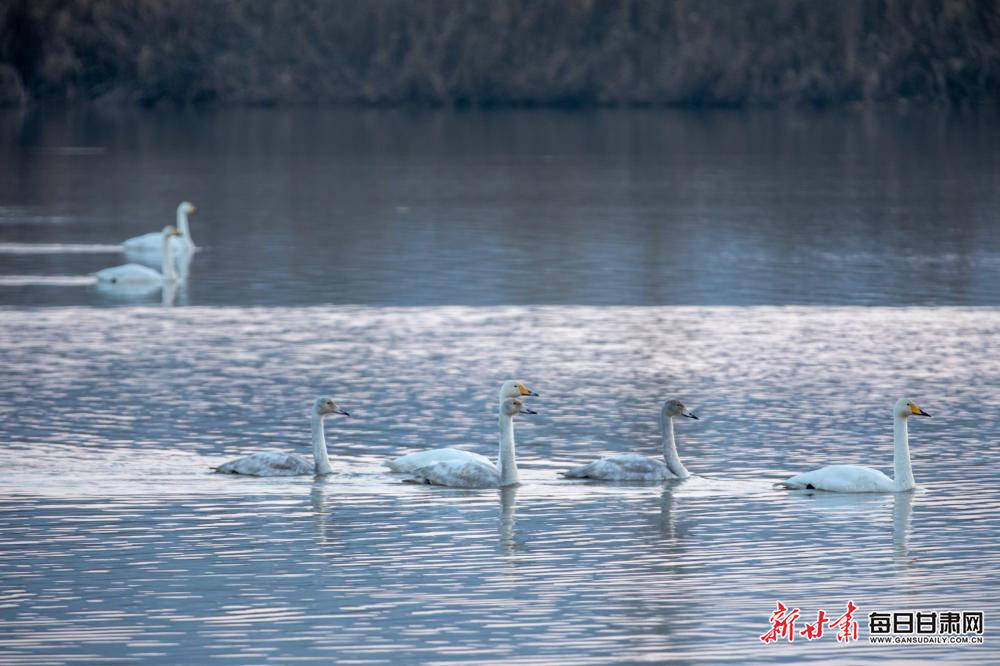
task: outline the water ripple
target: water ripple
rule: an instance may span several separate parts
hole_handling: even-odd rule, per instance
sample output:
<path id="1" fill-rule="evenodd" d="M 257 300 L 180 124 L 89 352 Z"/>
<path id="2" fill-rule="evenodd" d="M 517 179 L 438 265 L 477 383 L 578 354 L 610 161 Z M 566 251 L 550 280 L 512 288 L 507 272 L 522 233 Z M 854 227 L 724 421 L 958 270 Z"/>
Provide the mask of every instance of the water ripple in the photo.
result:
<path id="1" fill-rule="evenodd" d="M 602 663 L 629 661 L 728 661 L 738 652 L 751 661 L 824 661 L 840 646 L 828 643 L 759 644 L 776 598 L 809 614 L 840 609 L 851 599 L 864 611 L 951 608 L 999 612 L 997 437 L 1000 311 L 989 308 L 643 307 L 345 308 L 59 308 L 2 310 L 0 413 L 0 663 L 260 661 Z M 496 386 L 508 376 L 519 376 L 543 394 L 531 402 L 540 415 L 517 422 L 523 486 L 502 491 L 464 491 L 401 484 L 380 465 L 388 455 L 453 444 L 494 455 Z M 918 492 L 906 496 L 847 496 L 774 490 L 773 480 L 829 462 L 866 462 L 888 471 L 892 456 L 889 404 L 905 392 L 935 416 L 910 428 Z M 702 420 L 677 424 L 680 452 L 696 478 L 662 485 L 588 483 L 559 479 L 557 471 L 607 452 L 657 452 L 656 411 L 662 400 L 675 395 L 698 407 Z M 308 402 L 317 393 L 330 393 L 353 414 L 328 424 L 334 475 L 326 478 L 246 479 L 211 474 L 210 466 L 253 450 L 309 451 Z M 955 663 L 998 657 L 990 643 L 976 650 L 853 647 L 850 656 L 865 663 L 929 659 Z"/>

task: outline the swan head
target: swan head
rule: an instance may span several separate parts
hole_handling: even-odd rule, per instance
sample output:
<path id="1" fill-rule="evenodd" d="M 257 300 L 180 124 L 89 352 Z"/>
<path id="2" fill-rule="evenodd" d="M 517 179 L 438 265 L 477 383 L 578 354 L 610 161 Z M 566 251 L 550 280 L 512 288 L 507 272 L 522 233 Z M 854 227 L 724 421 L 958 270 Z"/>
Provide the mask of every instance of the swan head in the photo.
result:
<path id="1" fill-rule="evenodd" d="M 167 239 L 173 236 L 179 236 L 180 234 L 177 228 L 172 225 L 168 225 L 162 229 L 162 236 Z"/>
<path id="2" fill-rule="evenodd" d="M 538 396 L 538 393 L 528 388 L 524 383 L 519 380 L 508 380 L 501 385 L 500 394 L 501 400 L 511 398 L 515 398 L 523 396 Z"/>
<path id="3" fill-rule="evenodd" d="M 900 398 L 895 404 L 893 414 L 901 418 L 907 418 L 912 415 L 931 417 L 930 414 L 926 413 L 911 400 L 904 398 Z"/>
<path id="4" fill-rule="evenodd" d="M 327 397 L 320 397 L 315 400 L 313 407 L 313 413 L 321 417 L 331 414 L 338 414 L 346 416 L 350 416 L 348 412 L 340 409 L 332 399 Z"/>
<path id="5" fill-rule="evenodd" d="M 662 410 L 664 415 L 670 418 L 681 416 L 697 420 L 698 418 L 695 414 L 688 410 L 680 400 L 672 399 L 664 403 Z"/>
<path id="6" fill-rule="evenodd" d="M 177 213 L 182 213 L 185 215 L 192 215 L 197 212 L 197 207 L 193 204 L 187 201 L 185 201 L 180 203 L 177 209 Z"/>
<path id="7" fill-rule="evenodd" d="M 537 414 L 537 412 L 527 408 L 523 404 L 521 400 L 514 398 L 507 398 L 501 405 L 501 413 L 508 417 L 512 417 L 519 414 Z"/>

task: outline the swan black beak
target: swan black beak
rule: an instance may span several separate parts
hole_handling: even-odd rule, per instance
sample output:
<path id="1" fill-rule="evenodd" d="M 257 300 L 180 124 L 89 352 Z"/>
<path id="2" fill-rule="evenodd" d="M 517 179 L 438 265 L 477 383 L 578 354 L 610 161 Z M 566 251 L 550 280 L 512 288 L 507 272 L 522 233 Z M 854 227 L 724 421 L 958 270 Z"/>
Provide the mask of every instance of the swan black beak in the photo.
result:
<path id="1" fill-rule="evenodd" d="M 917 408 L 917 410 L 916 415 L 921 416 L 930 417 L 932 416 L 928 413 L 919 408 Z"/>
<path id="2" fill-rule="evenodd" d="M 345 416 L 350 416 L 350 415 L 347 411 L 338 409 L 334 412 Z"/>
<path id="3" fill-rule="evenodd" d="M 524 414 L 528 414 L 537 415 L 538 413 L 539 412 L 523 407 L 522 407 L 520 411 L 520 413 Z"/>
<path id="4" fill-rule="evenodd" d="M 695 420 L 699 420 L 699 417 L 694 414 L 695 413 L 687 412 L 682 412 L 682 415 L 688 418 L 694 419 Z"/>

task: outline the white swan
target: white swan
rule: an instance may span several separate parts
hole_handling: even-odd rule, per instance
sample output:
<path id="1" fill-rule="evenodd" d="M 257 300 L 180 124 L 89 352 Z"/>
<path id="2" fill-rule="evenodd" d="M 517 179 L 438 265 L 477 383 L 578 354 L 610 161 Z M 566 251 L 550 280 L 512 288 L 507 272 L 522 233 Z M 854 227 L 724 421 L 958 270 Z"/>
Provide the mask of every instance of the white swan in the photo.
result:
<path id="1" fill-rule="evenodd" d="M 175 257 L 182 257 L 186 254 L 191 254 L 196 249 L 190 231 L 188 217 L 197 211 L 197 207 L 190 202 L 184 201 L 178 205 L 176 212 L 176 225 L 180 232 L 180 236 L 170 241 Z M 160 234 L 155 231 L 142 235 L 130 238 L 123 242 L 122 246 L 125 253 L 133 255 L 153 255 L 158 260 Z"/>
<path id="2" fill-rule="evenodd" d="M 680 460 L 676 447 L 673 425 L 673 417 L 682 416 L 697 420 L 697 416 L 692 413 L 678 400 L 669 400 L 662 407 L 660 413 L 661 436 L 663 447 L 663 460 L 637 454 L 623 454 L 606 457 L 566 471 L 562 475 L 568 478 L 585 478 L 616 481 L 660 481 L 668 479 L 684 479 L 691 476 Z"/>
<path id="3" fill-rule="evenodd" d="M 909 399 L 901 398 L 895 404 L 893 409 L 894 431 L 894 478 L 890 478 L 880 471 L 867 467 L 852 465 L 832 465 L 792 477 L 775 485 L 789 489 L 812 489 L 839 492 L 899 492 L 912 490 L 915 486 L 909 453 L 907 421 L 911 415 L 930 416 Z"/>
<path id="4" fill-rule="evenodd" d="M 519 483 L 516 459 L 513 426 L 513 417 L 518 414 L 536 414 L 537 412 L 524 407 L 522 402 L 515 398 L 508 398 L 501 403 L 499 412 L 500 440 L 500 455 L 497 466 L 481 456 L 470 455 L 463 459 L 450 457 L 438 460 L 413 470 L 411 481 L 460 488 L 494 488 L 511 486 Z"/>
<path id="5" fill-rule="evenodd" d="M 418 452 L 398 457 L 385 463 L 393 472 L 409 473 L 437 462 L 447 462 L 451 464 L 458 464 L 468 461 L 474 461 L 479 464 L 493 465 L 487 457 L 471 452 L 448 447 Z M 502 407 L 505 400 L 525 396 L 539 396 L 537 392 L 530 390 L 521 380 L 506 380 L 499 389 L 498 406 Z"/>
<path id="6" fill-rule="evenodd" d="M 149 286 L 174 282 L 178 279 L 172 255 L 172 249 L 171 240 L 177 238 L 178 230 L 172 226 L 167 226 L 157 235 L 161 244 L 163 273 L 148 267 L 133 263 L 107 268 L 93 274 L 101 284 L 129 287 Z"/>
<path id="7" fill-rule="evenodd" d="M 280 453 L 258 453 L 226 463 L 215 468 L 216 472 L 257 476 L 272 476 L 323 475 L 332 473 L 327 451 L 323 419 L 330 414 L 338 414 L 349 416 L 348 412 L 339 409 L 332 399 L 320 397 L 315 400 L 311 412 L 313 465 L 297 455 Z"/>

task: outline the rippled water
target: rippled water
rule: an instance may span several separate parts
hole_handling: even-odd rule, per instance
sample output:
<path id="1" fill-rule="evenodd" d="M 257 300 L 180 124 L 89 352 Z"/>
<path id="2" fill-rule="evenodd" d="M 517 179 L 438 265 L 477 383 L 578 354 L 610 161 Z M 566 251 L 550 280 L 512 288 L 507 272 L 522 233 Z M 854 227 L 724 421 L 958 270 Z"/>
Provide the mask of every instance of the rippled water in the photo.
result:
<path id="1" fill-rule="evenodd" d="M 182 199 L 199 204 L 191 229 L 200 247 L 182 303 L 221 305 L 308 305 L 324 303 L 405 305 L 492 304 L 738 304 L 999 305 L 1000 261 L 1000 119 L 940 115 L 727 113 L 636 111 L 361 112 L 354 110 L 247 110 L 161 114 L 73 112 L 0 117 L 0 160 L 10 167 L 0 174 L 0 275 L 20 276 L 16 286 L 0 282 L 0 303 L 117 304 L 158 301 L 157 296 L 124 297 L 45 281 L 45 275 L 83 275 L 122 262 L 113 247 L 131 236 L 163 228 Z M 53 245 L 88 250 L 52 254 Z"/>
<path id="2" fill-rule="evenodd" d="M 166 662 L 206 659 L 254 660 L 436 661 L 595 662 L 675 659 L 704 661 L 746 653 L 755 661 L 824 659 L 845 654 L 863 661 L 940 658 L 963 662 L 997 654 L 995 645 L 961 649 L 839 646 L 834 642 L 761 645 L 775 599 L 801 607 L 804 615 L 842 609 L 851 598 L 863 611 L 952 607 L 985 610 L 988 630 L 999 609 L 997 461 L 1000 311 L 962 308 L 602 307 L 323 307 L 312 308 L 52 309 L 4 311 L 0 437 L 1 662 L 158 657 Z M 531 403 L 540 413 L 517 422 L 523 486 L 508 491 L 460 491 L 401 484 L 379 466 L 390 455 L 431 445 L 462 445 L 490 455 L 495 450 L 495 390 L 507 376 L 519 376 L 543 394 Z M 935 416 L 911 425 L 914 468 L 921 489 L 912 495 L 836 496 L 775 491 L 773 480 L 831 461 L 860 461 L 891 470 L 890 403 L 905 392 Z M 656 452 L 656 409 L 668 396 L 682 396 L 703 418 L 678 425 L 681 454 L 697 478 L 664 486 L 621 486 L 559 480 L 556 471 L 606 452 Z M 328 423 L 335 474 L 325 479 L 250 479 L 213 475 L 208 468 L 249 450 L 308 450 L 307 402 L 317 393 L 332 393 L 353 415 Z"/>
<path id="3" fill-rule="evenodd" d="M 748 661 L 995 662 L 1000 557 L 1000 297 L 1000 125 L 995 119 L 923 116 L 621 111 L 374 112 L 254 110 L 163 114 L 68 112 L 0 113 L 0 481 L 0 663 L 126 662 L 579 663 Z M 522 486 L 499 493 L 403 485 L 380 465 L 389 456 L 433 446 L 456 445 L 492 455 L 496 448 L 496 390 L 514 376 L 542 393 L 516 425 Z M 164 226 L 182 198 L 199 203 L 190 280 L 167 293 L 99 290 L 89 273 L 121 262 L 120 241 Z M 773 481 L 831 462 L 857 462 L 892 470 L 891 403 L 907 394 L 935 416 L 910 425 L 915 494 L 852 496 L 776 491 Z M 679 452 L 695 478 L 663 485 L 617 485 L 562 480 L 558 471 L 607 453 L 658 453 L 657 409 L 666 398 L 681 397 L 702 419 L 678 424 Z M 309 452 L 308 404 L 318 394 L 332 394 L 353 416 L 327 421 L 335 474 L 327 478 L 249 479 L 211 474 L 211 466 L 257 449 Z M 876 647 L 866 644 L 868 611 L 983 610 L 987 644 L 973 647 Z M 851 599 L 859 608 L 861 643 L 842 646 L 832 637 L 762 645 L 776 599 L 802 610 L 799 629 L 821 609 L 836 618 Z"/>

